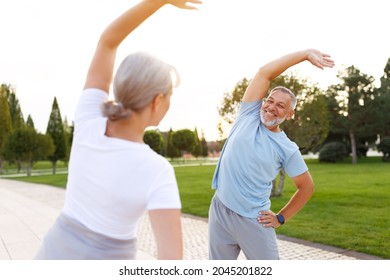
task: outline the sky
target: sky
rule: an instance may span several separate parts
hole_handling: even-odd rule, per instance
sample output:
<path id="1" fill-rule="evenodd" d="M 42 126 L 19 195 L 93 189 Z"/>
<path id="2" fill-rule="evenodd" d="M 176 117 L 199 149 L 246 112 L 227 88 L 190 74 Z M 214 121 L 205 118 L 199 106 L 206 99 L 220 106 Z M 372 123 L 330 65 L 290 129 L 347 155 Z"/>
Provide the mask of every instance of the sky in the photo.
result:
<path id="1" fill-rule="evenodd" d="M 204 0 L 198 11 L 180 10 L 171 6 L 165 6 L 134 31 L 119 47 L 115 69 L 126 55 L 139 51 L 146 51 L 175 66 L 181 75 L 181 85 L 175 90 L 171 100 L 171 108 L 158 127 L 160 131 L 197 128 L 199 135 L 203 132 L 208 142 L 220 139 L 217 128 L 218 120 L 218 109 L 225 93 L 231 91 L 237 83 L 245 77 L 250 79 L 262 65 L 285 54 L 308 48 L 315 48 L 331 55 L 337 65 L 332 69 L 319 70 L 306 61 L 289 69 L 323 88 L 339 82 L 336 76 L 339 71 L 353 65 L 365 73 L 374 76 L 378 83 L 390 54 L 390 41 L 388 26 L 388 6 L 384 0 L 316 0 L 285 0 L 273 1 L 251 0 Z M 98 39 L 104 28 L 124 11 L 139 2 L 138 0 L 70 0 L 66 1 L 40 0 L 1 0 L 0 5 L 0 83 L 11 84 L 15 89 L 25 119 L 31 115 L 37 129 L 44 134 L 48 122 L 54 97 L 58 100 L 62 116 L 72 123 L 76 105 L 84 84 L 85 76 Z"/>

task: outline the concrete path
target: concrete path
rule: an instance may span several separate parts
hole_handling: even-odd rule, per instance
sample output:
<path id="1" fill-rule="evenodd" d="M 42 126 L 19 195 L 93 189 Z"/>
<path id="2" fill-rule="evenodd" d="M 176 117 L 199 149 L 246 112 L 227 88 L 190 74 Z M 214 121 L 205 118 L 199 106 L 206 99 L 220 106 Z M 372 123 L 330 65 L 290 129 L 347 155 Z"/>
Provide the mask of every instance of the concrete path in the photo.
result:
<path id="1" fill-rule="evenodd" d="M 0 260 L 29 260 L 33 258 L 45 234 L 54 222 L 62 208 L 66 190 L 39 184 L 32 184 L 6 179 L 0 179 Z M 308 260 L 380 259 L 377 257 L 313 243 L 286 237 L 278 236 L 278 240 L 281 259 Z M 207 260 L 208 232 L 207 219 L 198 218 L 183 214 L 182 219 L 184 250 L 184 260 Z M 141 219 L 138 232 L 138 259 L 156 259 L 156 248 L 154 238 L 148 218 L 146 214 Z M 242 254 L 238 259 L 245 259 Z"/>

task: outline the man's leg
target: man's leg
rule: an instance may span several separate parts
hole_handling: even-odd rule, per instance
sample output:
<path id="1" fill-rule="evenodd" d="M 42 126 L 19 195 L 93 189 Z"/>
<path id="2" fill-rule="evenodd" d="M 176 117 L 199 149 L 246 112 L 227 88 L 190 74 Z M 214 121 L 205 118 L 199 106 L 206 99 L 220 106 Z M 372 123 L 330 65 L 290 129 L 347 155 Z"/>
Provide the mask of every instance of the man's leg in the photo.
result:
<path id="1" fill-rule="evenodd" d="M 234 212 L 227 208 L 214 196 L 211 203 L 209 211 L 209 260 L 236 260 L 240 252 L 240 249 L 235 239 L 232 234 L 231 227 L 231 221 L 230 217 Z"/>
<path id="2" fill-rule="evenodd" d="M 254 219 L 242 217 L 236 226 L 245 230 L 237 231 L 237 239 L 240 246 L 245 256 L 249 260 L 275 260 L 279 259 L 279 255 L 276 236 L 275 229 L 271 228 L 266 228 L 258 223 L 257 219 Z"/>

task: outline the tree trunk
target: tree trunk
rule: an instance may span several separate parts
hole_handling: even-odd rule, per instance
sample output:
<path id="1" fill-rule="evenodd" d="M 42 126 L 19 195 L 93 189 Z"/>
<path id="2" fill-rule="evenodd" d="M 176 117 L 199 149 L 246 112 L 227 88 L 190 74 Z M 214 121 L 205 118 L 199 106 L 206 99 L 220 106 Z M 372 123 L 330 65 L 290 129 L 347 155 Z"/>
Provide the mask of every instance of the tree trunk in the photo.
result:
<path id="1" fill-rule="evenodd" d="M 357 163 L 357 155 L 356 142 L 355 135 L 352 129 L 350 132 L 351 147 L 352 153 L 352 163 L 355 164 Z"/>
<path id="2" fill-rule="evenodd" d="M 52 167 L 53 175 L 57 174 L 56 173 L 56 165 L 57 161 L 55 160 L 53 160 L 52 163 Z"/>
<path id="3" fill-rule="evenodd" d="M 278 187 L 277 194 L 279 196 L 283 195 L 282 194 L 284 189 L 285 175 L 285 170 L 282 168 L 279 173 L 280 175 Z"/>
<path id="4" fill-rule="evenodd" d="M 32 162 L 28 162 L 27 165 L 27 171 L 26 169 L 27 173 L 27 176 L 31 176 L 32 164 Z"/>
<path id="5" fill-rule="evenodd" d="M 275 178 L 272 182 L 272 184 L 271 197 L 277 197 L 282 195 L 284 189 L 285 175 L 285 170 L 282 168 L 279 173 L 279 181 L 277 184 L 277 178 Z"/>
<path id="6" fill-rule="evenodd" d="M 17 173 L 19 174 L 21 171 L 22 167 L 22 163 L 19 159 L 17 162 Z"/>

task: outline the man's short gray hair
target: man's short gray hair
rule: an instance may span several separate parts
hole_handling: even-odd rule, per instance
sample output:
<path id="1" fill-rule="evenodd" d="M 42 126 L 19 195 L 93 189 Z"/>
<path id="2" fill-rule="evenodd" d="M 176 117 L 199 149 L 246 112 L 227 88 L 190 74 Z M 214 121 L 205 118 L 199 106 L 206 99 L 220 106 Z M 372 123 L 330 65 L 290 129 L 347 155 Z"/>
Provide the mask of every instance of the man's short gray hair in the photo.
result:
<path id="1" fill-rule="evenodd" d="M 277 86 L 271 90 L 269 95 L 270 95 L 275 91 L 280 91 L 289 95 L 291 99 L 291 106 L 292 110 L 296 110 L 295 109 L 297 102 L 297 100 L 293 92 L 289 89 L 285 87 L 281 86 Z"/>

